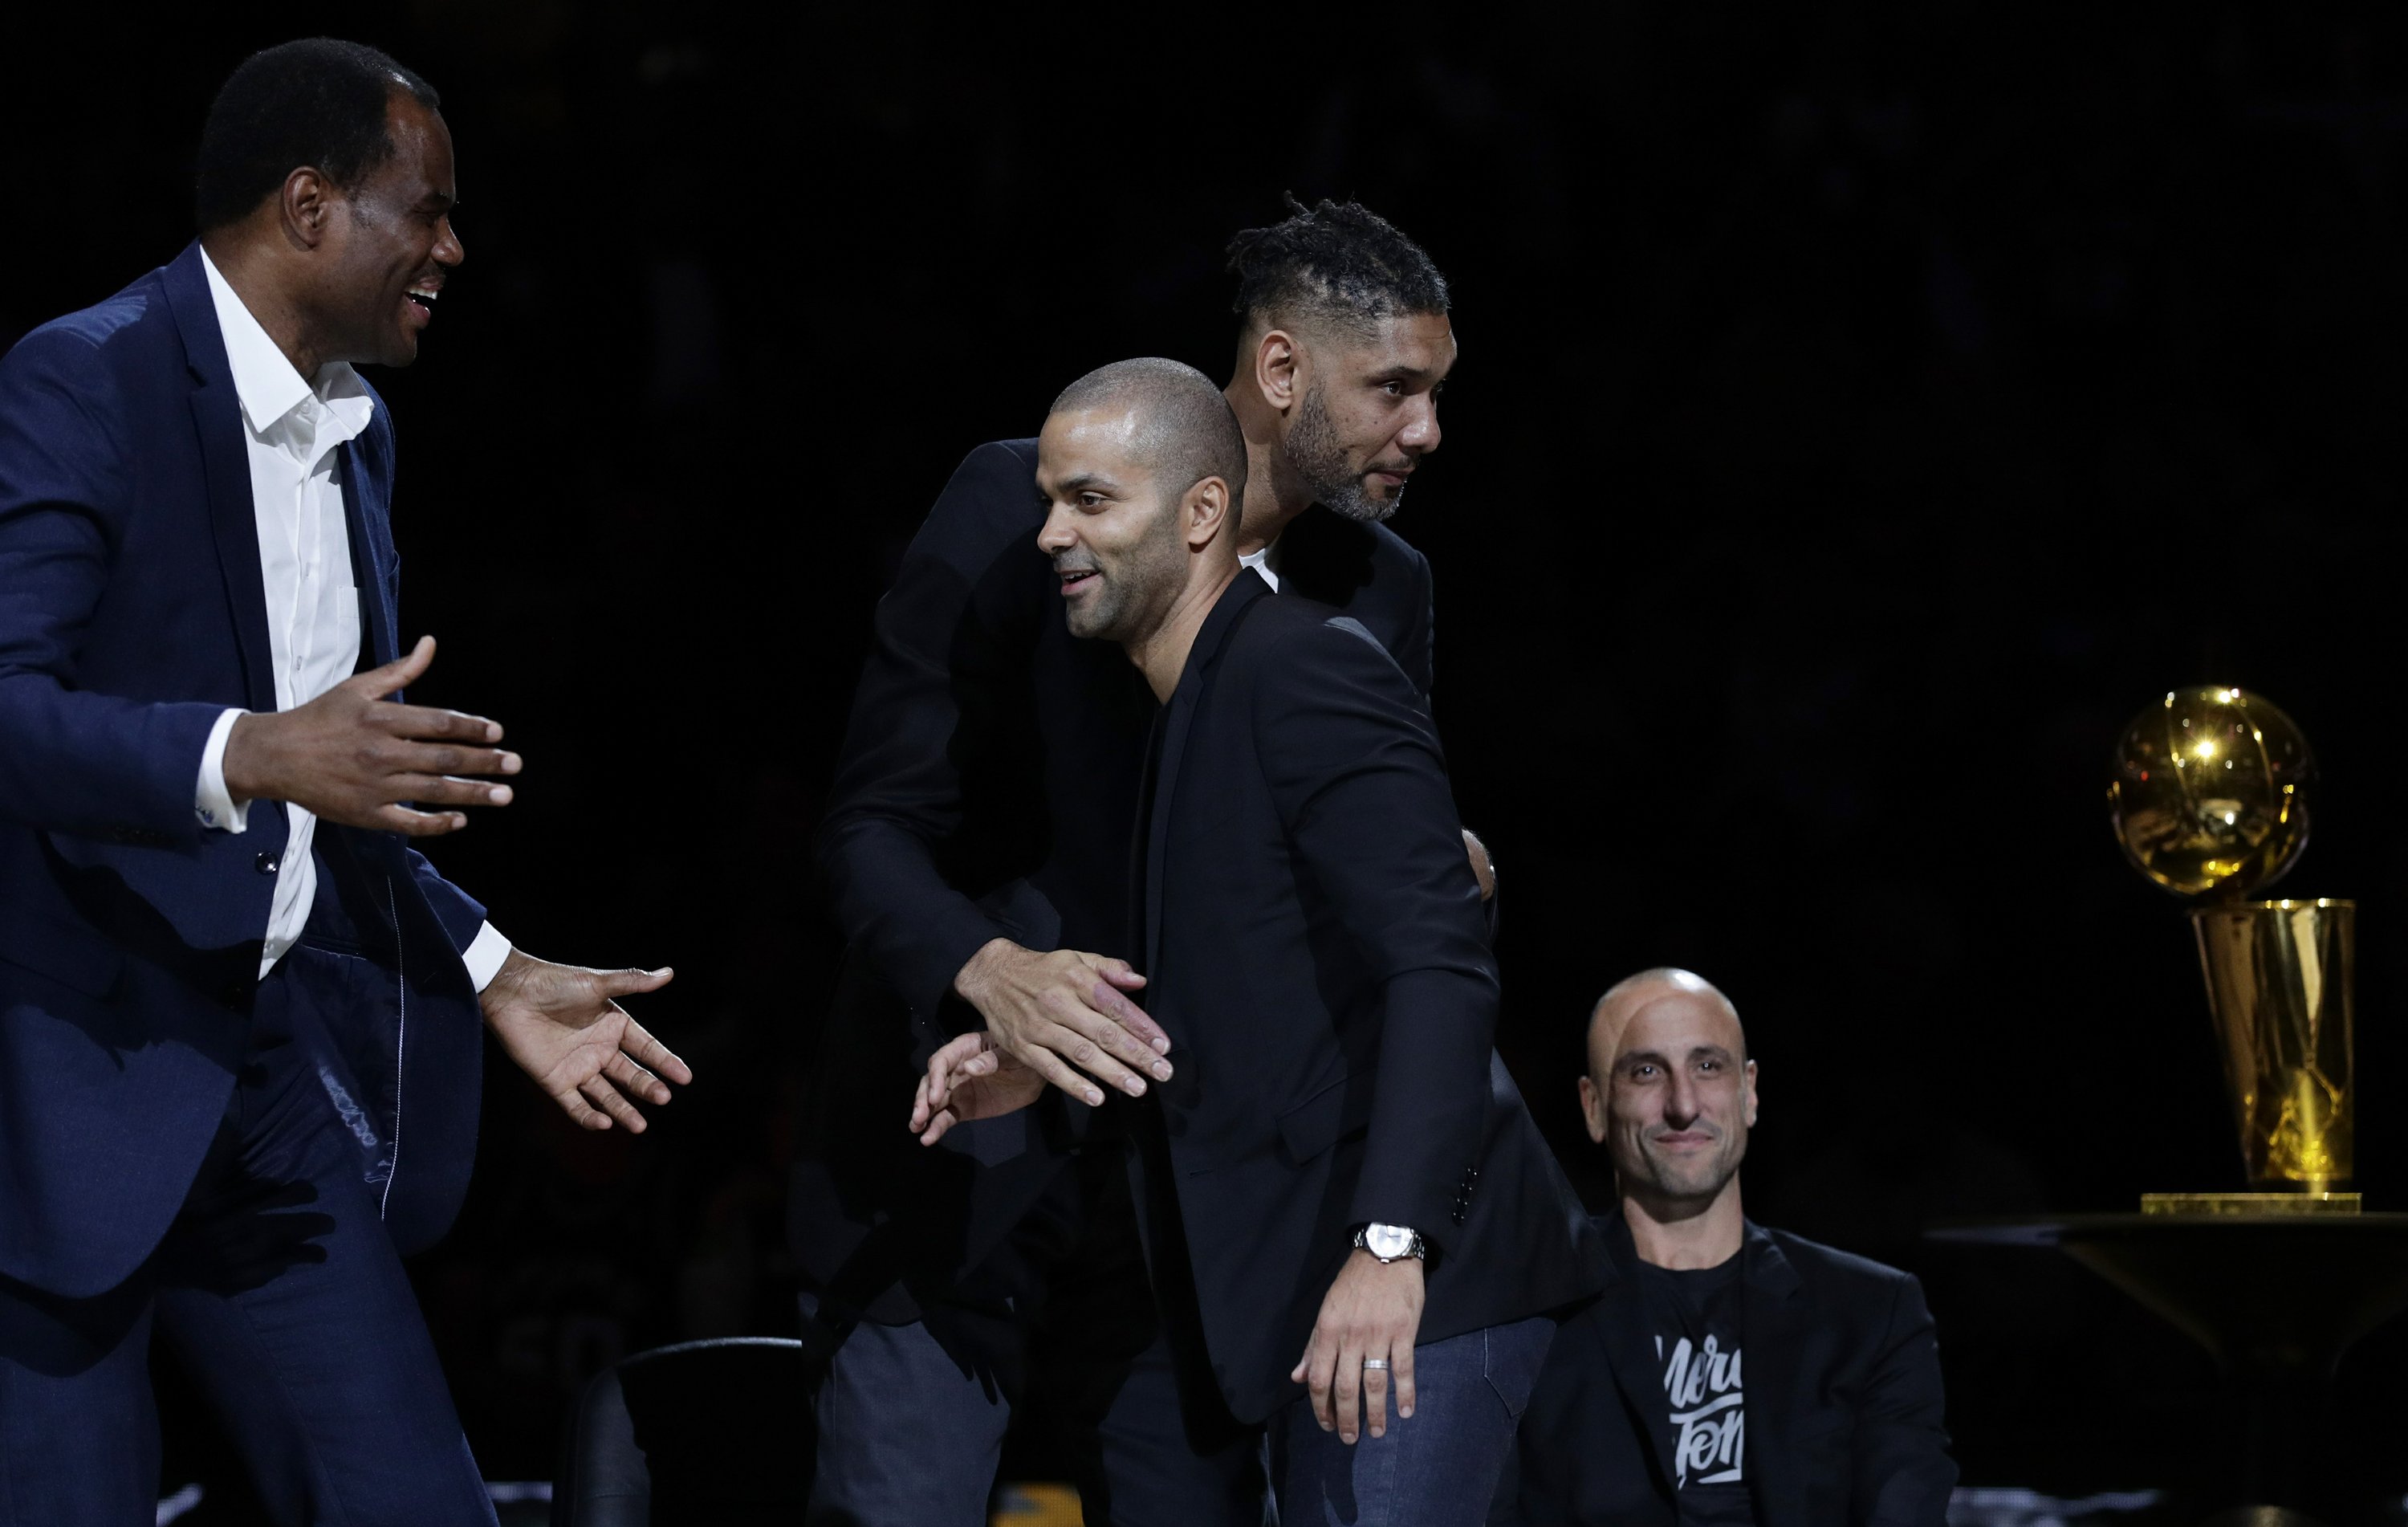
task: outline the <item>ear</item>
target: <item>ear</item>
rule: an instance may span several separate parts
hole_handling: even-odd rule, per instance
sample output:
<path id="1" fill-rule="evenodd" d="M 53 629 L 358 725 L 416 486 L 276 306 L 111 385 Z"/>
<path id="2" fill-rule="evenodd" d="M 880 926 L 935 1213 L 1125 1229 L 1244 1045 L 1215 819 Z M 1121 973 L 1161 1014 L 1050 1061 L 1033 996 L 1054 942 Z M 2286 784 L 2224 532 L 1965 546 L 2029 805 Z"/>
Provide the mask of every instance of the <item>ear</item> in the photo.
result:
<path id="1" fill-rule="evenodd" d="M 1606 1139 L 1607 1120 L 1606 1099 L 1602 1088 L 1586 1073 L 1578 1078 L 1581 1104 L 1588 1134 L 1594 1143 L 1602 1145 Z"/>
<path id="2" fill-rule="evenodd" d="M 1231 527 L 1232 497 L 1226 480 L 1217 475 L 1203 478 L 1189 489 L 1182 504 L 1184 536 L 1190 549 L 1199 551 L 1210 545 L 1224 529 Z"/>
<path id="3" fill-rule="evenodd" d="M 1265 401 L 1274 410 L 1284 413 L 1300 396 L 1302 353 L 1300 344 L 1289 331 L 1274 328 L 1266 332 L 1254 346 L 1253 360 L 1254 380 Z"/>
<path id="4" fill-rule="evenodd" d="M 336 206 L 345 199 L 328 178 L 317 168 L 304 166 L 290 172 L 279 193 L 280 222 L 289 242 L 298 249 L 314 250 L 323 241 L 332 226 Z"/>
<path id="5" fill-rule="evenodd" d="M 1743 1071 L 1743 1119 L 1746 1127 L 1752 1129 L 1756 1126 L 1758 1110 L 1757 1087 L 1757 1064 L 1752 1059 L 1745 1063 Z"/>

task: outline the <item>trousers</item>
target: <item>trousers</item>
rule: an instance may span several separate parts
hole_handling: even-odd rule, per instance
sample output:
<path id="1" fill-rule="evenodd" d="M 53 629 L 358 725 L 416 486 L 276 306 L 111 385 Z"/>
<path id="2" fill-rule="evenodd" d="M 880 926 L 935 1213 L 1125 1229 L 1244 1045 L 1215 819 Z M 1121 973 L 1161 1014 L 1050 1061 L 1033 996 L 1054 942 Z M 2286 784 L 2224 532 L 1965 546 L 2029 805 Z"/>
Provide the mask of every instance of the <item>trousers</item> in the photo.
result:
<path id="1" fill-rule="evenodd" d="M 361 1176 L 360 1157 L 325 1089 L 314 1053 L 326 1017 L 312 1005 L 340 957 L 301 946 L 290 951 L 257 989 L 243 1062 L 222 1119 L 184 1203 L 159 1247 L 125 1283 L 93 1298 L 68 1300 L 0 1278 L 0 1527 L 150 1527 L 160 1491 L 160 1433 L 147 1361 L 154 1331 L 177 1351 L 233 1440 L 278 1527 L 493 1527 L 495 1514 L 464 1435 L 410 1286 L 381 1223 L 380 1200 Z"/>
<path id="2" fill-rule="evenodd" d="M 1212 1395 L 1183 1380 L 1152 1296 L 1119 1144 L 1087 1145 L 978 1281 L 924 1304 L 923 1319 L 895 1326 L 863 1320 L 843 1336 L 814 1395 L 819 1456 L 807 1519 L 810 1527 L 982 1527 L 1006 1433 L 1017 1413 L 1038 1418 L 1081 1492 L 1086 1521 L 1126 1527 L 1262 1527 L 1267 1507 L 1266 1456 L 1260 1430 L 1240 1426 Z M 817 1318 L 816 1302 L 805 1294 L 805 1320 Z"/>

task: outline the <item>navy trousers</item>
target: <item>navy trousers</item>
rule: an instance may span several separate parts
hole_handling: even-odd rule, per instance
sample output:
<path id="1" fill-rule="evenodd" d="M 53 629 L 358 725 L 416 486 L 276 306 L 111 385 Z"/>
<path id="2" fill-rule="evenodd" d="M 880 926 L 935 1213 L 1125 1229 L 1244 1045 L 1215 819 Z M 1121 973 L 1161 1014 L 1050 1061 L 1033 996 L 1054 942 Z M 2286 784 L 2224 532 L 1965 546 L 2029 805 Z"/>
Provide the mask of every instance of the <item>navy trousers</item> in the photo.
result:
<path id="1" fill-rule="evenodd" d="M 258 989 L 248 1052 L 224 1117 L 179 1216 L 156 1251 L 124 1285 L 94 1298 L 68 1301 L 0 1278 L 0 1527 L 150 1527 L 160 1491 L 160 1439 L 147 1361 L 154 1327 L 177 1350 L 238 1449 L 279 1527 L 490 1527 L 495 1520 L 403 1268 L 383 1230 L 378 1200 L 361 1177 L 360 1156 L 325 1092 L 315 1058 L 323 1030 L 312 993 L 341 988 L 338 956 L 294 948 Z"/>

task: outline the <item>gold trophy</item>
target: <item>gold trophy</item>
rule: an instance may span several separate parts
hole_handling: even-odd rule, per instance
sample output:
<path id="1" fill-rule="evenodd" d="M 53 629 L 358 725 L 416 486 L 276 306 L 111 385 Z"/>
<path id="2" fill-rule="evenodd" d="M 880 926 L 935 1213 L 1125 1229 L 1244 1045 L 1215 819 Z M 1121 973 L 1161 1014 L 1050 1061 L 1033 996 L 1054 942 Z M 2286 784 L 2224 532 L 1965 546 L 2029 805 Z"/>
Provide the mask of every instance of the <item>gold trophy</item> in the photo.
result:
<path id="1" fill-rule="evenodd" d="M 2344 900 L 2243 900 L 2286 872 L 2306 845 L 2315 765 L 2306 741 L 2290 718 L 2263 699 L 2226 685 L 2175 690 L 2132 721 L 2118 740 L 2109 797 L 2115 832 L 2132 864 L 2153 882 L 2189 902 L 2223 1070 L 2234 1106 L 2250 1192 L 2143 1195 L 2143 1213 L 2247 1214 L 2358 1211 L 2360 1195 L 2353 1190 L 2353 973 L 2355 903 Z"/>

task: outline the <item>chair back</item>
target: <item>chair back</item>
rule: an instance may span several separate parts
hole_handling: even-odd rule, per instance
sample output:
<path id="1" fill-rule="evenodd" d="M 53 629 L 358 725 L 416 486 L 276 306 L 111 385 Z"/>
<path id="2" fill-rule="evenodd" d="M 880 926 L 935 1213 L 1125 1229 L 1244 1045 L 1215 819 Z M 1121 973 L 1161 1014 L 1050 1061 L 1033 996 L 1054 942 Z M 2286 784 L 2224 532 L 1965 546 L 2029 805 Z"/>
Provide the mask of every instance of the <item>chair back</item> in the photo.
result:
<path id="1" fill-rule="evenodd" d="M 802 1343 L 790 1339 L 740 1337 L 686 1343 L 635 1354 L 595 1376 L 580 1397 L 553 1497 L 552 1527 L 740 1527 L 774 1522 L 789 1527 L 800 1519 L 812 1477 L 812 1437 Z"/>

